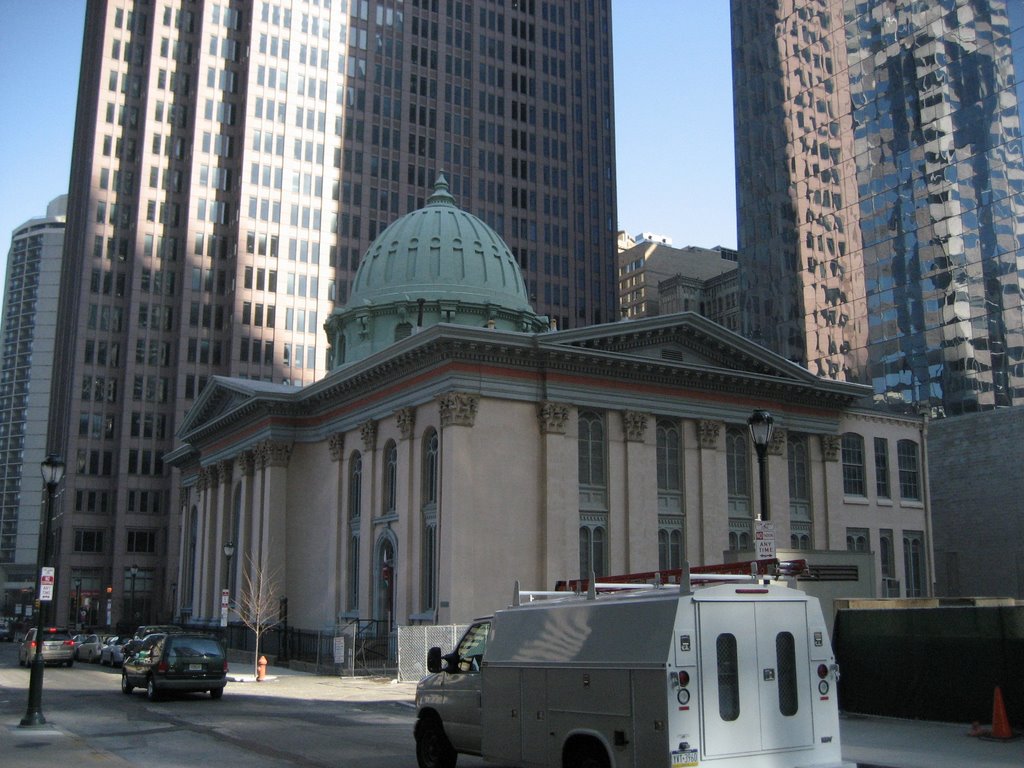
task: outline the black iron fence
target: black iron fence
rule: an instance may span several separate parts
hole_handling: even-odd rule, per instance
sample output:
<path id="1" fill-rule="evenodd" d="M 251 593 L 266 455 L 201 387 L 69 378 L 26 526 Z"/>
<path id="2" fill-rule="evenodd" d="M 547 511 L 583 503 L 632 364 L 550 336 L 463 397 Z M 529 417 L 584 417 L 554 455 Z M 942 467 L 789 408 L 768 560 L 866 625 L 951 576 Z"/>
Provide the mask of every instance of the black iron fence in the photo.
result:
<path id="1" fill-rule="evenodd" d="M 272 664 L 306 668 L 320 674 L 355 675 L 379 675 L 394 676 L 398 669 L 398 645 L 396 632 L 384 621 L 361 620 L 323 630 L 309 630 L 279 625 L 266 630 L 260 635 L 258 654 L 267 657 Z M 229 650 L 238 654 L 256 656 L 256 634 L 244 624 L 234 623 L 224 627 L 195 626 L 190 628 L 210 632 L 219 632 Z"/>

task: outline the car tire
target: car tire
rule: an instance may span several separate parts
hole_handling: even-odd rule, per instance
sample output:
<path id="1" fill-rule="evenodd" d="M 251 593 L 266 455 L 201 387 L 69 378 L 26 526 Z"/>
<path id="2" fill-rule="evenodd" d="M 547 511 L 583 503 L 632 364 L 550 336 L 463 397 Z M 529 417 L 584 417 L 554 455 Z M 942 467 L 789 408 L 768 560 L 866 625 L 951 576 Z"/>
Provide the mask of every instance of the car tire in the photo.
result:
<path id="1" fill-rule="evenodd" d="M 133 692 L 134 686 L 129 683 L 126 673 L 122 673 L 121 680 L 121 689 L 123 694 L 129 695 Z"/>
<path id="2" fill-rule="evenodd" d="M 219 688 L 214 688 L 210 690 L 210 695 L 211 699 L 218 700 L 223 697 L 224 689 L 223 687 Z"/>
<path id="3" fill-rule="evenodd" d="M 73 659 L 69 659 L 66 663 L 66 666 L 69 668 L 73 667 L 74 661 Z"/>
<path id="4" fill-rule="evenodd" d="M 420 768 L 456 768 L 457 755 L 445 733 L 441 721 L 436 717 L 424 717 L 418 722 L 415 730 L 416 752 L 417 763 Z"/>
<path id="5" fill-rule="evenodd" d="M 156 686 L 154 680 L 151 675 L 147 680 L 146 696 L 149 701 L 154 702 L 159 701 L 161 697 L 161 693 Z"/>

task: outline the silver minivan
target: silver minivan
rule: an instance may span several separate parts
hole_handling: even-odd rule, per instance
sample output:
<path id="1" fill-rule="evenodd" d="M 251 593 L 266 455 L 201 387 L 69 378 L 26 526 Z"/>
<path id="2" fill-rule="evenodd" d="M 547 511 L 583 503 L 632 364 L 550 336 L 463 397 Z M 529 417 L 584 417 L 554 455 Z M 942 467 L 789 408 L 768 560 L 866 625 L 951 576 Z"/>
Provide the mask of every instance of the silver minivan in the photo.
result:
<path id="1" fill-rule="evenodd" d="M 43 644 L 41 653 L 44 664 L 52 664 L 72 666 L 74 662 L 74 654 L 75 646 L 74 641 L 66 629 L 51 627 L 44 627 L 42 633 Z M 19 649 L 19 665 L 24 666 L 30 666 L 36 651 L 35 639 L 38 627 L 32 627 L 27 632 L 24 640 Z"/>

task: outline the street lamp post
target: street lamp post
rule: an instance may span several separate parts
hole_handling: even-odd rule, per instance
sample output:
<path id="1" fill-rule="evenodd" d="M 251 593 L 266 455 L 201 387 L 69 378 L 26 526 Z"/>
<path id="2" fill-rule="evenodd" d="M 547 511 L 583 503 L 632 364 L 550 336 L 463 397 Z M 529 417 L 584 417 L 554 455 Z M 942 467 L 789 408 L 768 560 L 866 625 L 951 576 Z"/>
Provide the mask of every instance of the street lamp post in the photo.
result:
<path id="1" fill-rule="evenodd" d="M 48 559 L 49 538 L 55 491 L 63 476 L 65 466 L 63 460 L 56 454 L 50 453 L 41 465 L 42 476 L 47 489 L 47 501 L 43 524 L 42 537 L 39 543 L 39 566 L 37 595 L 39 599 L 39 607 L 35 639 L 35 649 L 31 665 L 28 700 L 26 712 L 19 724 L 23 727 L 28 727 L 45 725 L 46 721 L 41 708 L 42 687 L 45 666 L 42 655 L 44 621 L 43 610 L 43 569 Z"/>
<path id="2" fill-rule="evenodd" d="M 754 444 L 758 460 L 760 496 L 760 510 L 759 519 L 767 522 L 770 518 L 768 499 L 767 478 L 765 463 L 767 450 L 773 431 L 773 418 L 769 412 L 762 410 L 755 410 L 748 419 L 747 422 L 751 437 Z"/>
<path id="3" fill-rule="evenodd" d="M 233 541 L 228 541 L 223 546 L 223 550 L 226 560 L 225 584 L 221 598 L 221 627 L 227 627 L 230 596 L 231 562 L 235 549 Z"/>
<path id="4" fill-rule="evenodd" d="M 138 624 L 135 609 L 135 593 L 136 579 L 139 569 L 135 563 L 130 568 L 131 581 L 130 594 L 130 621 L 133 626 Z"/>
<path id="5" fill-rule="evenodd" d="M 82 579 L 79 577 L 75 577 L 73 581 L 76 590 L 75 611 L 75 625 L 77 630 L 81 631 L 81 618 L 82 614 L 81 605 L 81 591 Z"/>

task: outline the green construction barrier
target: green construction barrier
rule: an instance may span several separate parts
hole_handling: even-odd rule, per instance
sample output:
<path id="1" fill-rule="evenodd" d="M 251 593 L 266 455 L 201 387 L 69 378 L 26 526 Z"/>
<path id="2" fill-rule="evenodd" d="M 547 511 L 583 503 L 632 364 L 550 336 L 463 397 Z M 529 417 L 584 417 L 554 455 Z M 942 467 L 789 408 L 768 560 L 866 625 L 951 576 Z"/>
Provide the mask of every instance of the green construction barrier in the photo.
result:
<path id="1" fill-rule="evenodd" d="M 1024 607 L 939 607 L 930 608 L 838 610 L 833 635 L 833 645 L 840 668 L 839 707 L 846 712 L 945 722 L 991 724 L 995 687 L 1000 687 L 1010 725 L 1024 726 Z"/>

